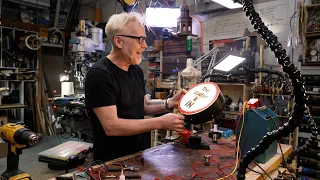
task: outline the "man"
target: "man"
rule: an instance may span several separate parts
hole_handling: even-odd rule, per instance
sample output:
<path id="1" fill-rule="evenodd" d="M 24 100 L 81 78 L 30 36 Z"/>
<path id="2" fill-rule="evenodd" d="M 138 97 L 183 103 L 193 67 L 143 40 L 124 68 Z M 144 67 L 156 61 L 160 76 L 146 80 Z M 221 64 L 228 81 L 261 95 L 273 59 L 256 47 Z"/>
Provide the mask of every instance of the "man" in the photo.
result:
<path id="1" fill-rule="evenodd" d="M 150 148 L 151 135 L 150 131 L 158 129 L 177 131 L 182 131 L 184 128 L 184 116 L 171 113 L 166 114 L 157 118 L 144 119 L 144 115 L 163 113 L 176 106 L 182 93 L 178 93 L 171 98 L 164 101 L 160 104 L 154 104 L 145 97 L 145 92 L 143 74 L 142 70 L 138 65 L 141 61 L 141 54 L 147 46 L 145 30 L 143 25 L 141 16 L 137 13 L 132 12 L 128 13 L 117 14 L 110 17 L 105 29 L 107 36 L 112 46 L 112 50 L 108 56 L 100 60 L 91 67 L 86 76 L 85 88 L 86 106 L 88 108 L 93 130 L 94 146 L 94 159 L 105 161 L 113 159 Z"/>

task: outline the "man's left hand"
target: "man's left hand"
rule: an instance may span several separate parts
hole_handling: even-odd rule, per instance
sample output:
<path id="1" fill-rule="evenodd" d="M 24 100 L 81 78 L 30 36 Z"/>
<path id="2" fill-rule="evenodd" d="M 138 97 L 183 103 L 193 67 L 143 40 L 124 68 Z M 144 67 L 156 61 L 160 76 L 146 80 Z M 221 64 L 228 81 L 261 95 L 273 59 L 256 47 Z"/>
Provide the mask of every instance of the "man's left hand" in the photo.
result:
<path id="1" fill-rule="evenodd" d="M 169 102 L 169 107 L 170 109 L 175 108 L 179 107 L 178 106 L 178 104 L 180 100 L 182 95 L 184 94 L 183 91 L 178 91 L 171 99 L 170 97 L 168 104 Z"/>

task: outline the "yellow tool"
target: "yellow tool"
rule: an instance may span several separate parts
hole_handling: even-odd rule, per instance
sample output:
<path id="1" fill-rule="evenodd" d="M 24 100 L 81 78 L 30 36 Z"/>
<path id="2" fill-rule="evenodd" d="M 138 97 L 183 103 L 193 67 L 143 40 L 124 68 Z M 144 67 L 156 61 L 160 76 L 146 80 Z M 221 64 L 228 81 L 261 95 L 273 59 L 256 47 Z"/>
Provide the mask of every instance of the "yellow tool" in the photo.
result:
<path id="1" fill-rule="evenodd" d="M 12 123 L 8 123 L 1 127 L 0 128 L 0 136 L 4 141 L 8 143 L 7 167 L 7 169 L 1 176 L 1 180 L 30 180 L 31 178 L 29 174 L 20 170 L 18 167 L 19 163 L 19 155 L 22 154 L 22 148 L 23 148 L 27 145 L 31 146 L 37 143 L 38 143 L 38 136 L 33 132 L 29 129 L 21 125 Z"/>

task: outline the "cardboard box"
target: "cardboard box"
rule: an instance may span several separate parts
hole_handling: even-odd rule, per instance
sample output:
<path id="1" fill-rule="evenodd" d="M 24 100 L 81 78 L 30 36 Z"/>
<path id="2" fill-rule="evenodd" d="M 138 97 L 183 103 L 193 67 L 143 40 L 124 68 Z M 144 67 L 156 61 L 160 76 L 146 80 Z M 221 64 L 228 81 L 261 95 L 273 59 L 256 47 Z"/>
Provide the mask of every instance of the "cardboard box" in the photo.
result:
<path id="1" fill-rule="evenodd" d="M 0 138 L 0 158 L 8 157 L 7 156 L 8 150 L 8 144 L 5 142 Z"/>

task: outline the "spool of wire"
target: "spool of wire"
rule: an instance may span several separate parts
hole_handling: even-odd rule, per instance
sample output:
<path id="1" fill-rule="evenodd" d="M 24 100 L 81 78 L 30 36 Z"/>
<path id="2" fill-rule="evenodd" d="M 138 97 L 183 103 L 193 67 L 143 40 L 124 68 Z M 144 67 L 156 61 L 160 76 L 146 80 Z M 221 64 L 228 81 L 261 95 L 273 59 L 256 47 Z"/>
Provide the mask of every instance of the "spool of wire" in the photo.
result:
<path id="1" fill-rule="evenodd" d="M 38 50 L 41 46 L 43 41 L 38 36 L 34 35 L 30 35 L 26 37 L 25 42 L 26 45 L 29 49 L 34 50 Z"/>

